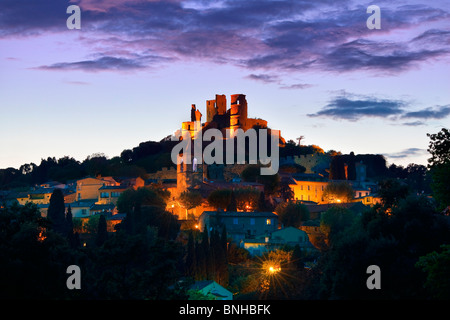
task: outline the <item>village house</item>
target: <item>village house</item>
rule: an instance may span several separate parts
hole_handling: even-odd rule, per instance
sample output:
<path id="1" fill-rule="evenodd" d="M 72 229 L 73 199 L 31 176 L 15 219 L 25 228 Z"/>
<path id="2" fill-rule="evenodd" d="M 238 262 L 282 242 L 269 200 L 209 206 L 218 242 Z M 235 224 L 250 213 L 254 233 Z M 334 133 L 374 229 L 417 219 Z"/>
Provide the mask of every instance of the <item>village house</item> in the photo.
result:
<path id="1" fill-rule="evenodd" d="M 105 186 L 107 185 L 100 187 L 98 190 L 98 199 L 97 204 L 112 204 L 116 205 L 119 198 L 122 193 L 130 187 L 118 186 Z"/>
<path id="2" fill-rule="evenodd" d="M 96 200 L 94 199 L 88 199 L 86 200 L 81 200 L 66 204 L 66 208 L 70 205 L 73 219 L 74 218 L 87 218 L 91 216 L 92 214 L 91 209 L 95 204 Z"/>
<path id="3" fill-rule="evenodd" d="M 53 192 L 56 188 L 54 187 L 41 187 L 41 186 L 25 192 L 15 193 L 15 198 L 20 205 L 25 205 L 27 202 L 32 203 L 39 205 L 49 204 L 51 196 Z M 68 189 L 62 189 L 65 201 L 66 202 L 70 202 L 71 199 L 74 199 L 74 192 Z"/>
<path id="4" fill-rule="evenodd" d="M 308 234 L 304 231 L 300 229 L 293 227 L 288 227 L 273 231 L 270 235 L 261 235 L 257 236 L 253 239 L 245 239 L 241 242 L 241 246 L 249 251 L 251 255 L 256 255 L 258 256 L 268 251 L 275 250 L 286 245 L 293 247 L 297 245 L 303 250 L 308 251 L 308 252 L 314 250 L 314 246 L 310 242 Z"/>
<path id="5" fill-rule="evenodd" d="M 369 194 L 359 197 L 355 197 L 357 198 L 353 199 L 353 202 L 360 202 L 365 205 L 368 206 L 373 206 L 377 204 L 381 203 L 381 197 L 375 194 Z"/>
<path id="6" fill-rule="evenodd" d="M 197 281 L 188 289 L 192 290 L 197 291 L 206 296 L 211 298 L 211 300 L 233 300 L 233 293 L 228 290 L 213 280 L 204 280 L 200 281 Z"/>
<path id="7" fill-rule="evenodd" d="M 289 187 L 290 187 L 294 194 L 294 199 L 298 201 L 311 201 L 315 203 L 321 204 L 326 203 L 323 196 L 325 189 L 328 184 L 328 180 L 323 177 L 319 175 L 313 174 L 293 174 L 289 183 Z"/>
<path id="8" fill-rule="evenodd" d="M 204 211 L 201 215 L 198 221 L 198 226 L 200 230 L 212 230 L 217 227 L 221 231 L 225 226 L 228 236 L 232 238 L 232 241 L 238 244 L 245 239 L 254 238 L 258 235 L 269 235 L 274 231 L 278 229 L 278 215 L 272 212 L 244 212 Z"/>
<path id="9" fill-rule="evenodd" d="M 89 177 L 83 179 L 77 180 L 76 187 L 76 195 L 77 193 L 76 199 L 77 201 L 91 199 L 98 199 L 98 191 L 101 187 L 106 186 L 119 186 L 120 184 L 111 177 L 100 177 L 95 178 Z"/>

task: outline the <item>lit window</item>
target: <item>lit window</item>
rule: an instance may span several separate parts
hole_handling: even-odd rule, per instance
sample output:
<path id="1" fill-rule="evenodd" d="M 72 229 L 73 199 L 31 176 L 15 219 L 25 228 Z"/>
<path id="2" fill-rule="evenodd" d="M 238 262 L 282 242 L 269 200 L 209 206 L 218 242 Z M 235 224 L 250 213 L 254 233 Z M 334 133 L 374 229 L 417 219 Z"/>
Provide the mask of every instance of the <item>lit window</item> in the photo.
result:
<path id="1" fill-rule="evenodd" d="M 267 225 L 271 225 L 272 224 L 272 220 L 271 219 L 267 219 L 266 222 Z"/>

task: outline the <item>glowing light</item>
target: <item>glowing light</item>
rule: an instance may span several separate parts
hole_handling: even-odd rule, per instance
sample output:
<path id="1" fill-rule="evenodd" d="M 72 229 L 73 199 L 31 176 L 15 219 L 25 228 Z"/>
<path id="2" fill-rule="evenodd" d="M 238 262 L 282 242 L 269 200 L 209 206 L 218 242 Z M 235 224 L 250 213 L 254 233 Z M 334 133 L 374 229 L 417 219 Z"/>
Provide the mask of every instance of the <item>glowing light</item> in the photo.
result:
<path id="1" fill-rule="evenodd" d="M 269 266 L 267 270 L 269 274 L 274 274 L 282 270 L 281 269 L 279 266 Z"/>
<path id="2" fill-rule="evenodd" d="M 339 203 L 342 201 L 339 199 L 335 200 Z"/>

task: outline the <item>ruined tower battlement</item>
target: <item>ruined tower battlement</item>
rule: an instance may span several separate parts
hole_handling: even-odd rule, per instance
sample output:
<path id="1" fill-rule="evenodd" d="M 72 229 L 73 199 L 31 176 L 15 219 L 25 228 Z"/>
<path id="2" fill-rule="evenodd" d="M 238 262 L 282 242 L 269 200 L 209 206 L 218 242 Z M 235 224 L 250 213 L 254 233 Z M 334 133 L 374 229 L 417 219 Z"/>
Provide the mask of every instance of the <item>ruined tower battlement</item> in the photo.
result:
<path id="1" fill-rule="evenodd" d="M 206 102 L 207 116 L 207 122 L 212 122 L 215 116 L 218 115 L 225 115 L 227 110 L 226 100 L 226 96 L 224 95 L 217 95 L 216 93 L 216 99 L 214 100 L 207 100 Z"/>
<path id="2" fill-rule="evenodd" d="M 182 131 L 191 133 L 191 137 L 194 137 L 196 131 L 205 129 L 211 127 L 223 130 L 229 129 L 233 131 L 238 129 L 242 129 L 245 131 L 256 126 L 263 128 L 267 128 L 267 120 L 248 118 L 248 106 L 245 94 L 234 94 L 230 96 L 230 106 L 227 110 L 227 99 L 225 95 L 216 94 L 215 99 L 206 101 L 206 122 L 200 125 L 202 115 L 195 105 L 191 105 L 191 121 L 182 122 Z"/>

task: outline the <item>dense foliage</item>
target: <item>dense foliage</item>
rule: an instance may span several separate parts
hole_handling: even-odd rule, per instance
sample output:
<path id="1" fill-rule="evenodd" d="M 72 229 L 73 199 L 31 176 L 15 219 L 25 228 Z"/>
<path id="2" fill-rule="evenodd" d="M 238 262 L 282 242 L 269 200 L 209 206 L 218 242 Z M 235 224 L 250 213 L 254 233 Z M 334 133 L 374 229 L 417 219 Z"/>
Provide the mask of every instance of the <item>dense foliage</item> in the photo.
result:
<path id="1" fill-rule="evenodd" d="M 51 218 L 43 218 L 35 205 L 28 204 L 24 206 L 12 205 L 0 209 L 0 280 L 1 286 L 0 297 L 4 299 L 24 298 L 33 299 L 169 299 L 186 297 L 185 290 L 179 290 L 174 285 L 184 273 L 182 266 L 183 247 L 175 241 L 180 227 L 177 220 L 169 213 L 158 206 L 135 205 L 115 233 L 107 234 L 105 216 L 99 215 L 97 230 L 90 234 L 85 234 L 81 241 L 88 245 L 84 246 L 79 242 L 71 242 L 73 231 L 68 228 L 69 213 L 62 213 L 66 220 Z M 70 265 L 80 266 L 82 282 L 81 290 L 69 290 L 65 285 L 69 275 L 65 272 Z M 61 214 L 58 210 L 58 194 L 53 194 L 51 204 L 54 208 L 55 217 Z"/>

